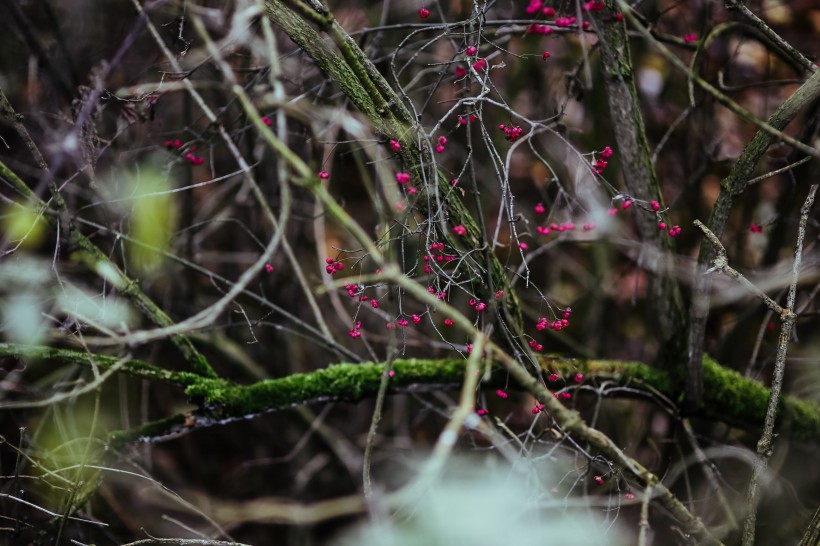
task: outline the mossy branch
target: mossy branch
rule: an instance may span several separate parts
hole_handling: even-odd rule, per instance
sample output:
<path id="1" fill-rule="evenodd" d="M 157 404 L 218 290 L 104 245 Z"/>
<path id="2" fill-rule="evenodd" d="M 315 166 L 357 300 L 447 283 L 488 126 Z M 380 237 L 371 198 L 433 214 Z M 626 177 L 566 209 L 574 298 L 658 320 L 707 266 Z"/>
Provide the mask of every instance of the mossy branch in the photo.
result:
<path id="1" fill-rule="evenodd" d="M 139 360 L 131 360 L 121 367 L 122 373 L 146 379 L 180 385 L 194 402 L 207 409 L 199 413 L 212 419 L 227 421 L 314 402 L 331 401 L 357 402 L 375 396 L 385 366 L 381 363 L 352 364 L 341 363 L 306 374 L 299 374 L 242 385 L 225 380 L 206 378 L 190 372 L 168 370 Z M 719 421 L 748 430 L 759 430 L 764 420 L 770 391 L 761 384 L 721 365 L 706 356 L 704 363 L 705 404 L 694 416 Z M 572 383 L 576 373 L 584 373 L 588 380 L 605 379 L 653 395 L 659 395 L 680 403 L 680 393 L 675 380 L 669 373 L 639 362 L 596 359 L 571 359 L 541 356 L 540 365 L 545 374 L 557 373 L 563 382 Z M 390 393 L 458 387 L 463 383 L 466 359 L 398 359 L 393 362 L 394 377 L 390 380 Z M 782 398 L 779 409 L 783 417 L 778 432 L 795 440 L 820 445 L 820 406 L 788 395 Z M 92 361 L 102 370 L 120 362 L 118 358 L 68 349 L 0 343 L 0 358 L 53 361 L 89 367 Z M 499 369 L 483 387 L 495 388 L 504 384 L 507 376 Z M 168 432 L 152 426 L 154 435 L 162 436 Z M 203 420 L 197 426 L 215 423 Z"/>

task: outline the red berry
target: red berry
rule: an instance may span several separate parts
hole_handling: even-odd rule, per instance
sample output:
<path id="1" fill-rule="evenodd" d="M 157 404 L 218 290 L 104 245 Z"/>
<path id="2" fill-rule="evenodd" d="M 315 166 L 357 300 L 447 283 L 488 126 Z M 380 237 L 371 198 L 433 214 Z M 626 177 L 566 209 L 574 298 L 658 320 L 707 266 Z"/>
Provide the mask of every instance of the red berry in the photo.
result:
<path id="1" fill-rule="evenodd" d="M 418 13 L 420 17 L 424 19 L 430 16 L 430 11 L 423 7 L 419 9 Z"/>

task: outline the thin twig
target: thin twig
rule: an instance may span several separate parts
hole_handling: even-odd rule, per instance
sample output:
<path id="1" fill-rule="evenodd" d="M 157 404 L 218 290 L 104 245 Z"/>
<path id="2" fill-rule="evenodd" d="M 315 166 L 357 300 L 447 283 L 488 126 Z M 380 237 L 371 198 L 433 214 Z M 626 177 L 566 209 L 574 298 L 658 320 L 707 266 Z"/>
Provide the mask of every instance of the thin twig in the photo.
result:
<path id="1" fill-rule="evenodd" d="M 768 461 L 773 452 L 774 427 L 785 368 L 787 350 L 796 318 L 794 311 L 799 273 L 802 257 L 802 249 L 809 212 L 813 204 L 818 185 L 814 184 L 810 189 L 806 200 L 801 210 L 795 254 L 786 310 L 780 314 L 782 324 L 778 344 L 770 396 L 762 435 L 757 445 L 757 458 L 747 492 L 747 505 L 748 513 L 743 527 L 742 546 L 754 546 L 756 517 L 761 491 L 760 479 L 768 466 Z"/>

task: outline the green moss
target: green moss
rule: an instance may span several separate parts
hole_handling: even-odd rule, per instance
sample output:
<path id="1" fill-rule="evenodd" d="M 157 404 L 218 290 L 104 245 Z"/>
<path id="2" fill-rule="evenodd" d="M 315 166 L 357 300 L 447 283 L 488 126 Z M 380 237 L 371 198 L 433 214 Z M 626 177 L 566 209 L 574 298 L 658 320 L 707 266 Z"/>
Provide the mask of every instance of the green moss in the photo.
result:
<path id="1" fill-rule="evenodd" d="M 265 380 L 246 386 L 234 385 L 226 381 L 200 378 L 185 389 L 194 402 L 212 407 L 217 417 L 226 418 L 247 415 L 289 407 L 314 401 L 341 400 L 355 402 L 375 396 L 385 369 L 383 364 L 368 363 L 358 364 L 342 363 L 307 374 L 293 374 L 282 378 Z M 395 374 L 390 383 L 391 390 L 405 388 L 414 384 L 457 385 L 462 382 L 466 361 L 453 359 L 435 360 L 423 360 L 411 359 L 394 361 L 393 366 Z"/>

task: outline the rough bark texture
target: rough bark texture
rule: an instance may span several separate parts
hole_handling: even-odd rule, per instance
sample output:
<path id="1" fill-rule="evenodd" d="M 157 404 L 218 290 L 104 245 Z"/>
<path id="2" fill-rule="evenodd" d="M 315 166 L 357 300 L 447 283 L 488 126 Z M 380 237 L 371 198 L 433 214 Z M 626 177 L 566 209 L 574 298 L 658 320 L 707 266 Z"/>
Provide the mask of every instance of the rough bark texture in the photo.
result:
<path id="1" fill-rule="evenodd" d="M 623 167 L 628 193 L 636 199 L 658 201 L 664 209 L 664 202 L 652 162 L 636 88 L 626 32 L 624 24 L 603 20 L 609 14 L 596 17 L 604 80 L 619 156 Z M 638 214 L 636 218 L 641 239 L 644 245 L 643 256 L 647 264 L 646 269 L 650 274 L 646 297 L 651 321 L 656 326 L 662 352 L 661 362 L 667 366 L 677 366 L 685 352 L 685 341 L 681 334 L 686 331 L 687 319 L 680 288 L 670 271 L 672 266 L 673 241 L 666 233 L 659 230 L 655 218 L 646 214 Z M 697 376 L 687 378 L 687 397 L 702 398 L 702 380 Z M 672 373 L 684 374 L 671 368 Z"/>

